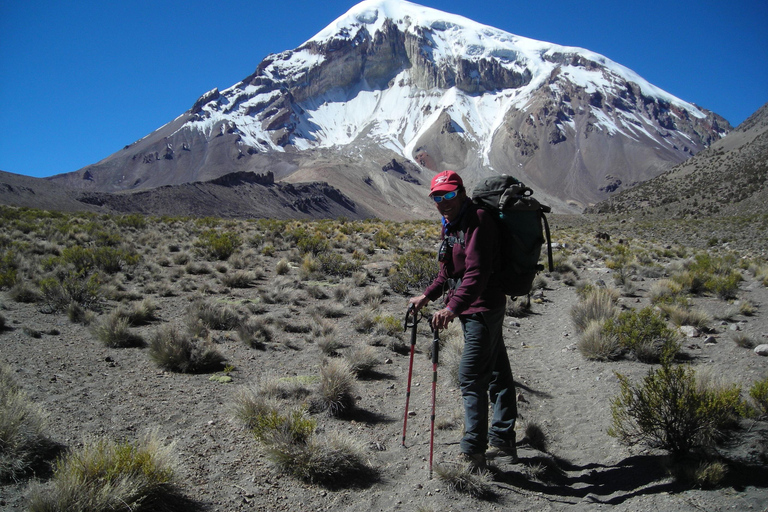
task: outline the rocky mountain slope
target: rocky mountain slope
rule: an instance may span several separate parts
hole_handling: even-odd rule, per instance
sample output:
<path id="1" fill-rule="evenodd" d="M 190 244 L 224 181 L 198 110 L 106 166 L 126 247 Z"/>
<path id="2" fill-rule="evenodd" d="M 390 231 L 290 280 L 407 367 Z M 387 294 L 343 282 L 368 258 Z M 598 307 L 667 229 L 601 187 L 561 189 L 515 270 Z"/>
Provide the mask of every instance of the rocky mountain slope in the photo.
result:
<path id="1" fill-rule="evenodd" d="M 626 191 L 619 193 L 587 210 L 594 213 L 614 213 L 631 212 L 650 217 L 678 217 L 749 216 L 765 213 L 765 205 L 768 201 L 768 103 L 757 111 L 726 137 L 690 159 L 657 177 Z"/>
<path id="2" fill-rule="evenodd" d="M 48 181 L 0 171 L 0 204 L 65 212 L 134 213 L 159 216 L 178 216 L 234 218 L 246 219 L 251 218 L 297 219 L 334 218 L 361 219 L 376 217 L 375 213 L 349 199 L 334 188 L 324 183 L 275 183 L 273 174 L 231 173 L 209 181 L 171 185 L 145 190 L 138 190 L 113 193 L 73 190 L 61 187 Z"/>
<path id="3" fill-rule="evenodd" d="M 510 172 L 534 188 L 543 201 L 562 212 L 580 212 L 583 206 L 605 199 L 614 191 L 655 176 L 719 140 L 732 127 L 721 117 L 666 93 L 623 66 L 591 51 L 523 38 L 467 19 L 400 0 L 366 0 L 348 11 L 300 47 L 266 57 L 249 77 L 223 91 L 213 90 L 201 96 L 189 110 L 156 131 L 95 164 L 78 171 L 48 178 L 60 186 L 93 192 L 140 190 L 210 180 L 235 172 L 273 173 L 277 182 L 323 181 L 385 219 L 420 218 L 432 211 L 424 195 L 433 172 L 448 168 L 461 172 L 470 187 L 485 175 Z"/>

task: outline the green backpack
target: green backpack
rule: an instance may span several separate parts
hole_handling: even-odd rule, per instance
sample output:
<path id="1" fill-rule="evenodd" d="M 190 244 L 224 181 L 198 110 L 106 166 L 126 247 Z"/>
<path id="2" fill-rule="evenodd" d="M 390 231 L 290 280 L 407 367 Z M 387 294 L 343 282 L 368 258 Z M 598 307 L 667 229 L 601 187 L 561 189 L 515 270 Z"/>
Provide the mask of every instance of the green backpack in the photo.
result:
<path id="1" fill-rule="evenodd" d="M 530 294 L 535 275 L 544 268 L 539 262 L 542 247 L 546 242 L 549 268 L 550 272 L 554 269 L 549 226 L 544 214 L 551 211 L 550 207 L 542 204 L 531 196 L 534 191 L 513 177 L 506 175 L 488 178 L 477 185 L 472 194 L 473 203 L 494 214 L 500 233 L 501 256 L 504 263 L 502 273 L 498 276 L 506 295 L 515 297 Z"/>

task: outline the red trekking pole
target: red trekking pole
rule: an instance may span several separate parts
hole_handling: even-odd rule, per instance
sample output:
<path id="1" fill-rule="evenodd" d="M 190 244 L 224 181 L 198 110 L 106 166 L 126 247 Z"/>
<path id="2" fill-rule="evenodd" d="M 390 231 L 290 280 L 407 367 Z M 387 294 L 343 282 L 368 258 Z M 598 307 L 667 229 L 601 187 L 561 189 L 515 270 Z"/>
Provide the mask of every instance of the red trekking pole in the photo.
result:
<path id="1" fill-rule="evenodd" d="M 412 328 L 410 344 L 410 359 L 407 383 L 407 389 L 405 409 L 403 424 L 402 442 L 402 446 L 405 446 L 406 432 L 407 422 L 409 410 L 409 403 L 411 391 L 412 374 L 417 331 L 418 317 L 413 304 L 410 304 L 407 310 L 404 323 L 404 331 L 407 331 L 408 327 Z M 409 316 L 412 316 L 413 320 L 412 323 L 409 323 Z"/>
<path id="2" fill-rule="evenodd" d="M 436 403 L 437 369 L 438 367 L 439 337 L 438 329 L 433 326 L 432 322 L 432 318 L 430 318 L 429 323 L 433 333 L 432 354 L 433 371 L 432 382 L 431 413 L 430 422 L 431 422 L 430 433 L 429 460 L 429 478 L 432 479 L 433 467 L 434 427 L 435 429 Z"/>

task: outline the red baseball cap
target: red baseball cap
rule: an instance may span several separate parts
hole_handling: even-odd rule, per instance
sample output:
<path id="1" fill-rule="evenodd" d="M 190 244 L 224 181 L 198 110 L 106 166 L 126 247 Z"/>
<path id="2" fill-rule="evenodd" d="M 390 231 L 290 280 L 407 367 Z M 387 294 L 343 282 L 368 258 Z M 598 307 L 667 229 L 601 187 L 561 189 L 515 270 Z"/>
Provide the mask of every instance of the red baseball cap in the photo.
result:
<path id="1" fill-rule="evenodd" d="M 449 170 L 441 172 L 434 176 L 431 182 L 430 195 L 439 192 L 451 192 L 463 186 L 463 182 L 460 176 L 456 172 Z"/>

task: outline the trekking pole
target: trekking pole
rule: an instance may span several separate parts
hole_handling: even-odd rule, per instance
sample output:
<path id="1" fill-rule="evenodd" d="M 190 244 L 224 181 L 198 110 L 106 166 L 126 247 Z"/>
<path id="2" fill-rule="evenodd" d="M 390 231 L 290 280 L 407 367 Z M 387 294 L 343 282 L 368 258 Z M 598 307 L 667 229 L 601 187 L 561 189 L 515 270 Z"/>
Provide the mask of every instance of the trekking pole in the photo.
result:
<path id="1" fill-rule="evenodd" d="M 404 333 L 410 326 L 412 330 L 410 344 L 410 358 L 407 383 L 407 388 L 405 408 L 403 424 L 402 441 L 402 446 L 405 446 L 406 432 L 407 422 L 409 410 L 409 403 L 411 391 L 412 374 L 417 331 L 418 317 L 413 304 L 410 304 L 407 310 L 404 323 Z M 413 322 L 409 324 L 409 316 L 413 316 Z"/>
<path id="2" fill-rule="evenodd" d="M 435 428 L 436 395 L 437 375 L 438 362 L 439 344 L 439 334 L 438 329 L 433 326 L 432 319 L 430 317 L 429 324 L 433 333 L 432 354 L 433 371 L 432 382 L 431 413 L 430 422 L 431 422 L 430 431 L 429 460 L 429 478 L 432 479 L 433 467 L 434 430 Z"/>

